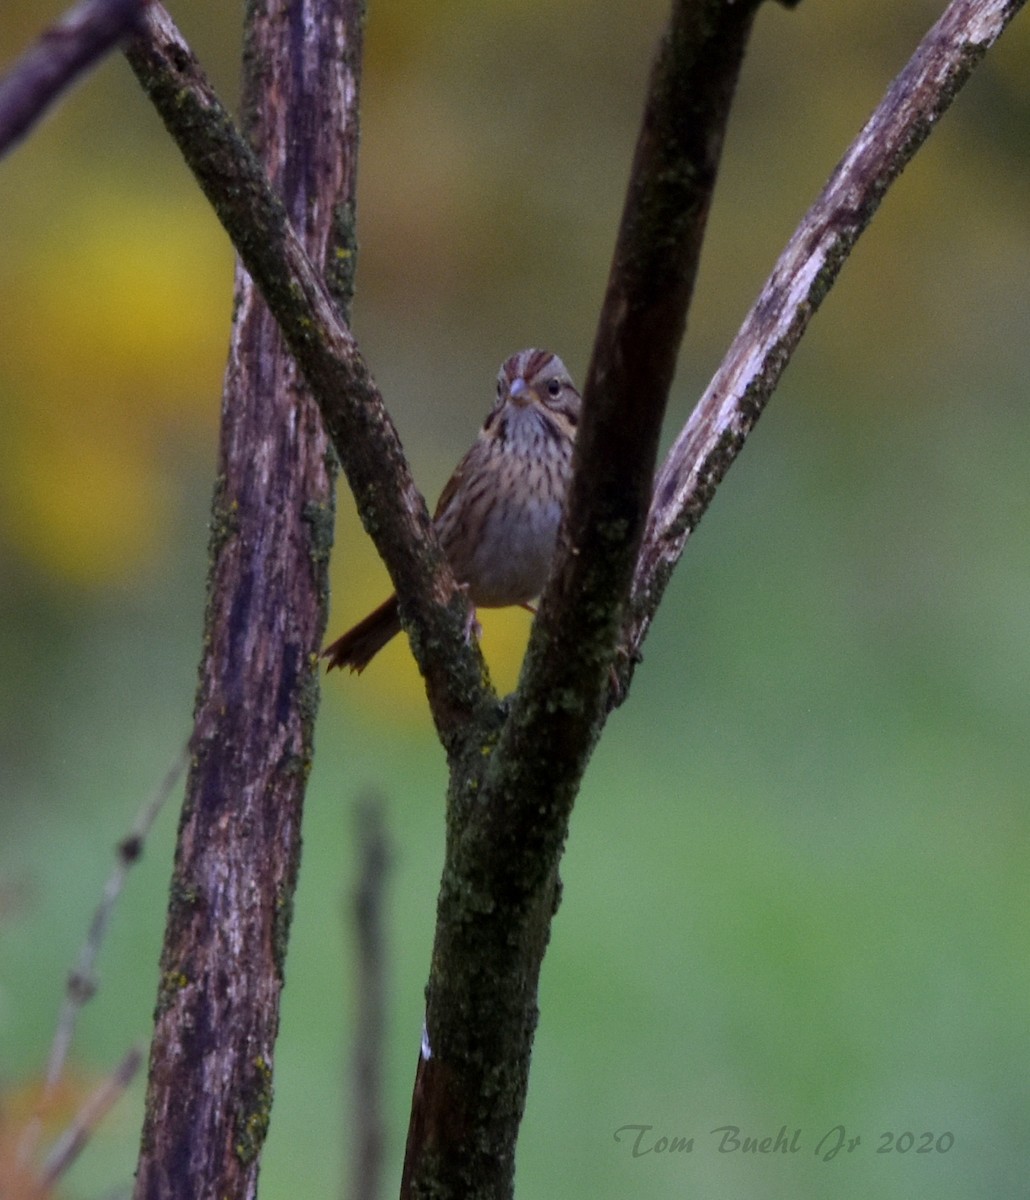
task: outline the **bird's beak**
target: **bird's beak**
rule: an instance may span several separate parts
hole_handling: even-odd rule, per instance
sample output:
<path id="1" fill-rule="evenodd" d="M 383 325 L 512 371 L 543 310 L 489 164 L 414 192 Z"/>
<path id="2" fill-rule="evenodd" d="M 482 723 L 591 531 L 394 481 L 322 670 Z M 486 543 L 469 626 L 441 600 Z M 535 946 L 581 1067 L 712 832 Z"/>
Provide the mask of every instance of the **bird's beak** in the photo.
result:
<path id="1" fill-rule="evenodd" d="M 533 403 L 535 396 L 532 388 L 528 385 L 524 379 L 516 378 L 511 385 L 509 389 L 509 396 L 512 401 L 520 407 L 526 407 Z"/>

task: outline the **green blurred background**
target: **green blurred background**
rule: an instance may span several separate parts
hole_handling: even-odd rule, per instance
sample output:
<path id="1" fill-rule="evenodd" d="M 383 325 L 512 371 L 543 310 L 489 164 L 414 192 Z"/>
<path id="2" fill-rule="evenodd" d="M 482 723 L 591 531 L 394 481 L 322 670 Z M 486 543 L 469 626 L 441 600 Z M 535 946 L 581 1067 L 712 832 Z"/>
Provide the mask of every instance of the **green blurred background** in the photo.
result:
<path id="1" fill-rule="evenodd" d="M 1005 1197 L 1025 1194 L 1030 1138 L 1027 802 L 1030 653 L 1030 410 L 1030 17 L 1017 20 L 891 195 L 817 318 L 770 408 L 691 544 L 650 636 L 629 703 L 613 717 L 584 782 L 564 867 L 565 895 L 542 978 L 542 1016 L 519 1158 L 519 1194 L 582 1197 Z M 92 76 L 0 170 L 0 1113 L 10 1122 L 43 1067 L 64 981 L 112 861 L 111 850 L 188 735 L 201 625 L 208 515 L 233 264 L 226 240 L 121 60 Z M 582 379 L 664 0 L 609 6 L 566 0 L 424 5 L 374 0 L 368 15 L 356 329 L 431 500 L 482 421 L 499 361 L 525 344 L 554 347 Z M 332 676 L 325 685 L 275 1078 L 276 1100 L 262 1178 L 265 1196 L 339 1196 L 354 1114 L 346 1088 L 352 1009 L 353 801 L 370 784 L 387 795 L 395 859 L 390 891 L 389 1188 L 396 1188 L 417 1049 L 442 846 L 444 763 L 406 647 L 397 642 L 360 679 Z M 684 421 L 796 221 L 943 3 L 807 0 L 794 12 L 765 5 L 744 72 L 666 438 Z M 73 1053 L 72 1091 L 84 1091 L 149 1027 L 175 824 L 170 807 L 133 873 L 100 961 L 101 991 L 84 1015 Z M 131 1176 L 143 1101 L 139 1082 L 101 1129 L 67 1182 L 67 1195 L 99 1196 Z M 338 632 L 383 596 L 386 577 L 341 493 L 332 625 Z M 172 10 L 227 99 L 237 95 L 237 7 L 181 1 Z M 529 622 L 520 611 L 488 619 L 485 648 L 500 685 L 512 685 Z M 2 0 L 0 61 L 8 62 L 62 6 Z M 801 1129 L 797 1155 L 719 1154 L 713 1129 L 729 1124 L 752 1136 Z M 694 1136 L 694 1153 L 633 1156 L 624 1125 L 652 1126 L 645 1138 Z M 813 1148 L 836 1125 L 862 1144 L 823 1163 Z M 876 1154 L 884 1132 L 917 1135 L 908 1153 Z M 954 1135 L 951 1151 L 916 1154 L 923 1132 Z"/>

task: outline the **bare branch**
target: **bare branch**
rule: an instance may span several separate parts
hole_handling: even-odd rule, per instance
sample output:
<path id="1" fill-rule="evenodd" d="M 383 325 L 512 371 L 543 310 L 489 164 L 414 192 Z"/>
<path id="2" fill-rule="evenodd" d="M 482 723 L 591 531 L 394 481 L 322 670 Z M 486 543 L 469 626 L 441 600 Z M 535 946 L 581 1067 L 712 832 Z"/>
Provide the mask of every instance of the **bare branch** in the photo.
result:
<path id="1" fill-rule="evenodd" d="M 467 602 L 443 556 L 425 504 L 412 478 L 395 429 L 350 330 L 337 313 L 323 279 L 302 246 L 279 199 L 168 14 L 156 1 L 148 13 L 143 33 L 127 49 L 129 62 L 166 124 L 271 309 L 321 411 L 367 529 L 388 568 L 401 601 L 401 613 L 412 634 L 412 649 L 425 679 L 435 721 L 445 746 L 453 751 L 473 714 L 489 705 L 493 694 L 478 647 L 465 641 Z"/>
<path id="2" fill-rule="evenodd" d="M 98 1126 L 132 1081 L 143 1061 L 143 1050 L 139 1047 L 133 1047 L 126 1054 L 115 1070 L 90 1096 L 71 1124 L 52 1149 L 43 1167 L 39 1183 L 41 1194 L 47 1194 L 71 1166 Z"/>
<path id="3" fill-rule="evenodd" d="M 34 1153 L 42 1131 L 42 1114 L 51 1104 L 61 1079 L 79 1015 L 97 989 L 95 964 L 106 934 L 112 914 L 123 889 L 129 872 L 141 856 L 144 844 L 159 813 L 180 780 L 188 762 L 188 750 L 184 747 L 156 789 L 140 810 L 129 832 L 116 847 L 116 863 L 106 882 L 101 900 L 93 916 L 87 936 L 68 979 L 66 993 L 51 1046 L 44 1082 L 36 1113 L 27 1126 L 19 1144 L 19 1161 L 25 1165 Z"/>
<path id="4" fill-rule="evenodd" d="M 624 679 L 628 679 L 667 583 L 688 539 L 756 422 L 805 330 L 890 185 L 916 153 L 980 60 L 1026 0 L 954 0 L 895 80 L 790 240 L 716 374 L 669 453 L 659 473 L 621 641 L 628 651 Z"/>
<path id="5" fill-rule="evenodd" d="M 273 1069 L 288 940 L 300 859 L 302 815 L 319 697 L 317 652 L 325 629 L 335 463 L 323 422 L 251 274 L 237 266 L 232 335 L 224 388 L 203 650 L 191 745 L 193 756 L 179 832 L 166 928 L 135 1196 L 190 1200 L 199 1195 L 253 1198 L 271 1113 Z M 275 228 L 251 229 L 251 239 L 281 245 L 289 212 L 292 241 L 306 263 L 354 258 L 350 226 L 355 194 L 362 32 L 360 0 L 255 0 L 247 5 L 242 104 L 248 135 L 273 181 L 273 195 L 255 156 L 246 150 L 247 168 L 268 197 Z M 197 107 L 195 94 L 184 83 L 177 99 L 190 121 L 219 123 L 220 118 Z M 319 280 L 319 304 L 341 329 L 332 297 Z M 189 51 L 164 45 L 186 70 Z"/>
<path id="6" fill-rule="evenodd" d="M 147 0 L 83 0 L 44 33 L 0 80 L 0 158 L 21 139 L 63 91 L 137 27 Z"/>
<path id="7" fill-rule="evenodd" d="M 386 962 L 384 902 L 391 857 L 385 823 L 384 803 L 380 796 L 368 796 L 359 803 L 356 813 L 357 845 L 360 873 L 353 897 L 353 915 L 357 939 L 356 987 L 357 995 L 353 1068 L 353 1098 L 354 1130 L 350 1192 L 351 1200 L 375 1200 L 381 1194 L 385 1128 L 383 1078 L 385 1059 Z"/>
<path id="8" fill-rule="evenodd" d="M 178 784 L 189 761 L 188 749 L 184 747 L 152 795 L 140 811 L 128 835 L 118 844 L 116 864 L 106 883 L 102 899 L 93 917 L 87 939 L 68 981 L 68 994 L 62 1011 L 47 1067 L 44 1101 L 48 1101 L 60 1078 L 74 1032 L 74 1027 L 83 1006 L 95 993 L 97 984 L 94 969 L 96 959 L 106 934 L 114 908 L 123 889 L 129 872 L 141 856 L 144 843 L 160 811 Z"/>

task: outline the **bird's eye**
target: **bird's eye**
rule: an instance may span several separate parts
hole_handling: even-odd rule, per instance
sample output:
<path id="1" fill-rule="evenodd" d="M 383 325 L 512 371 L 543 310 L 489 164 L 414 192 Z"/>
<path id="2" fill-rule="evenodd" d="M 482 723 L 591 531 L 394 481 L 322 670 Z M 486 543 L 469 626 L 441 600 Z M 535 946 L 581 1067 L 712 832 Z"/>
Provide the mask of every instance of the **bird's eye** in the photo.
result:
<path id="1" fill-rule="evenodd" d="M 561 380 L 554 378 L 547 383 L 547 391 L 552 398 L 556 398 L 561 394 L 562 388 Z"/>

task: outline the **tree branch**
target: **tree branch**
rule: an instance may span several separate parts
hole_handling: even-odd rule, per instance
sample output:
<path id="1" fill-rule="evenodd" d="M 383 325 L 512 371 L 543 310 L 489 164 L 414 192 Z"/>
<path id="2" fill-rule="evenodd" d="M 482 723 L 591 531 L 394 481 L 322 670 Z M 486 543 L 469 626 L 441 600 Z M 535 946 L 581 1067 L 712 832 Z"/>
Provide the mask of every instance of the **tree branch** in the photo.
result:
<path id="1" fill-rule="evenodd" d="M 18 1166 L 28 1172 L 43 1131 L 43 1115 L 51 1106 L 61 1081 L 80 1014 L 97 992 L 96 960 L 130 871 L 137 864 L 154 823 L 185 771 L 189 754 L 184 746 L 133 822 L 130 830 L 117 846 L 114 867 L 106 882 L 75 965 L 68 974 L 64 1000 L 48 1058 L 40 1098 L 18 1144 Z M 82 1148 L 91 1131 L 131 1080 L 142 1060 L 139 1050 L 131 1050 L 114 1073 L 89 1100 L 72 1125 L 48 1155 L 43 1171 L 44 1181 L 35 1184 L 41 1194 L 46 1191 Z"/>
<path id="2" fill-rule="evenodd" d="M 16 144 L 66 89 L 137 27 L 147 0 L 83 0 L 43 33 L 0 80 L 0 158 Z"/>
<path id="3" fill-rule="evenodd" d="M 133 1080 L 143 1060 L 143 1050 L 137 1046 L 127 1052 L 112 1074 L 90 1095 L 70 1126 L 62 1135 L 48 1155 L 40 1176 L 38 1195 L 44 1197 L 50 1194 L 88 1143 L 94 1132 Z"/>
<path id="4" fill-rule="evenodd" d="M 663 592 L 689 538 L 757 421 L 804 332 L 886 192 L 928 136 L 979 62 L 1026 0 L 953 0 L 897 77 L 790 240 L 711 383 L 669 453 L 659 473 L 621 640 L 628 653 L 622 667 L 623 696 Z"/>
<path id="5" fill-rule="evenodd" d="M 412 648 L 425 680 L 436 726 L 447 750 L 455 752 L 473 714 L 490 709 L 494 698 L 478 645 L 465 643 L 467 602 L 442 554 L 423 498 L 416 488 L 395 429 L 350 330 L 336 312 L 323 279 L 304 250 L 283 207 L 167 12 L 155 1 L 147 16 L 144 29 L 126 51 L 131 66 L 155 105 L 270 308 L 316 400 L 354 495 L 362 521 L 384 559 L 401 601 L 401 612 L 412 636 Z M 353 218 L 346 205 L 338 214 L 346 222 Z"/>
<path id="6" fill-rule="evenodd" d="M 271 315 L 246 270 L 237 267 L 232 340 L 225 380 L 204 643 L 191 746 L 193 756 L 177 843 L 149 1073 L 135 1200 L 191 1200 L 198 1196 L 253 1198 L 272 1099 L 272 1075 L 286 952 L 299 862 L 303 800 L 312 759 L 319 672 L 318 652 L 325 626 L 335 464 L 323 422 Z M 279 231 L 267 240 L 282 247 L 289 212 L 312 258 L 353 265 L 352 213 L 355 193 L 362 15 L 360 0 L 255 0 L 247 6 L 243 106 L 249 135 L 282 198 L 270 206 Z M 184 113 L 202 121 L 194 96 L 184 87 L 178 97 Z M 327 289 L 319 285 L 319 302 L 340 329 Z M 253 154 L 247 166 L 269 192 Z M 346 303 L 350 279 L 340 276 L 338 292 Z"/>

